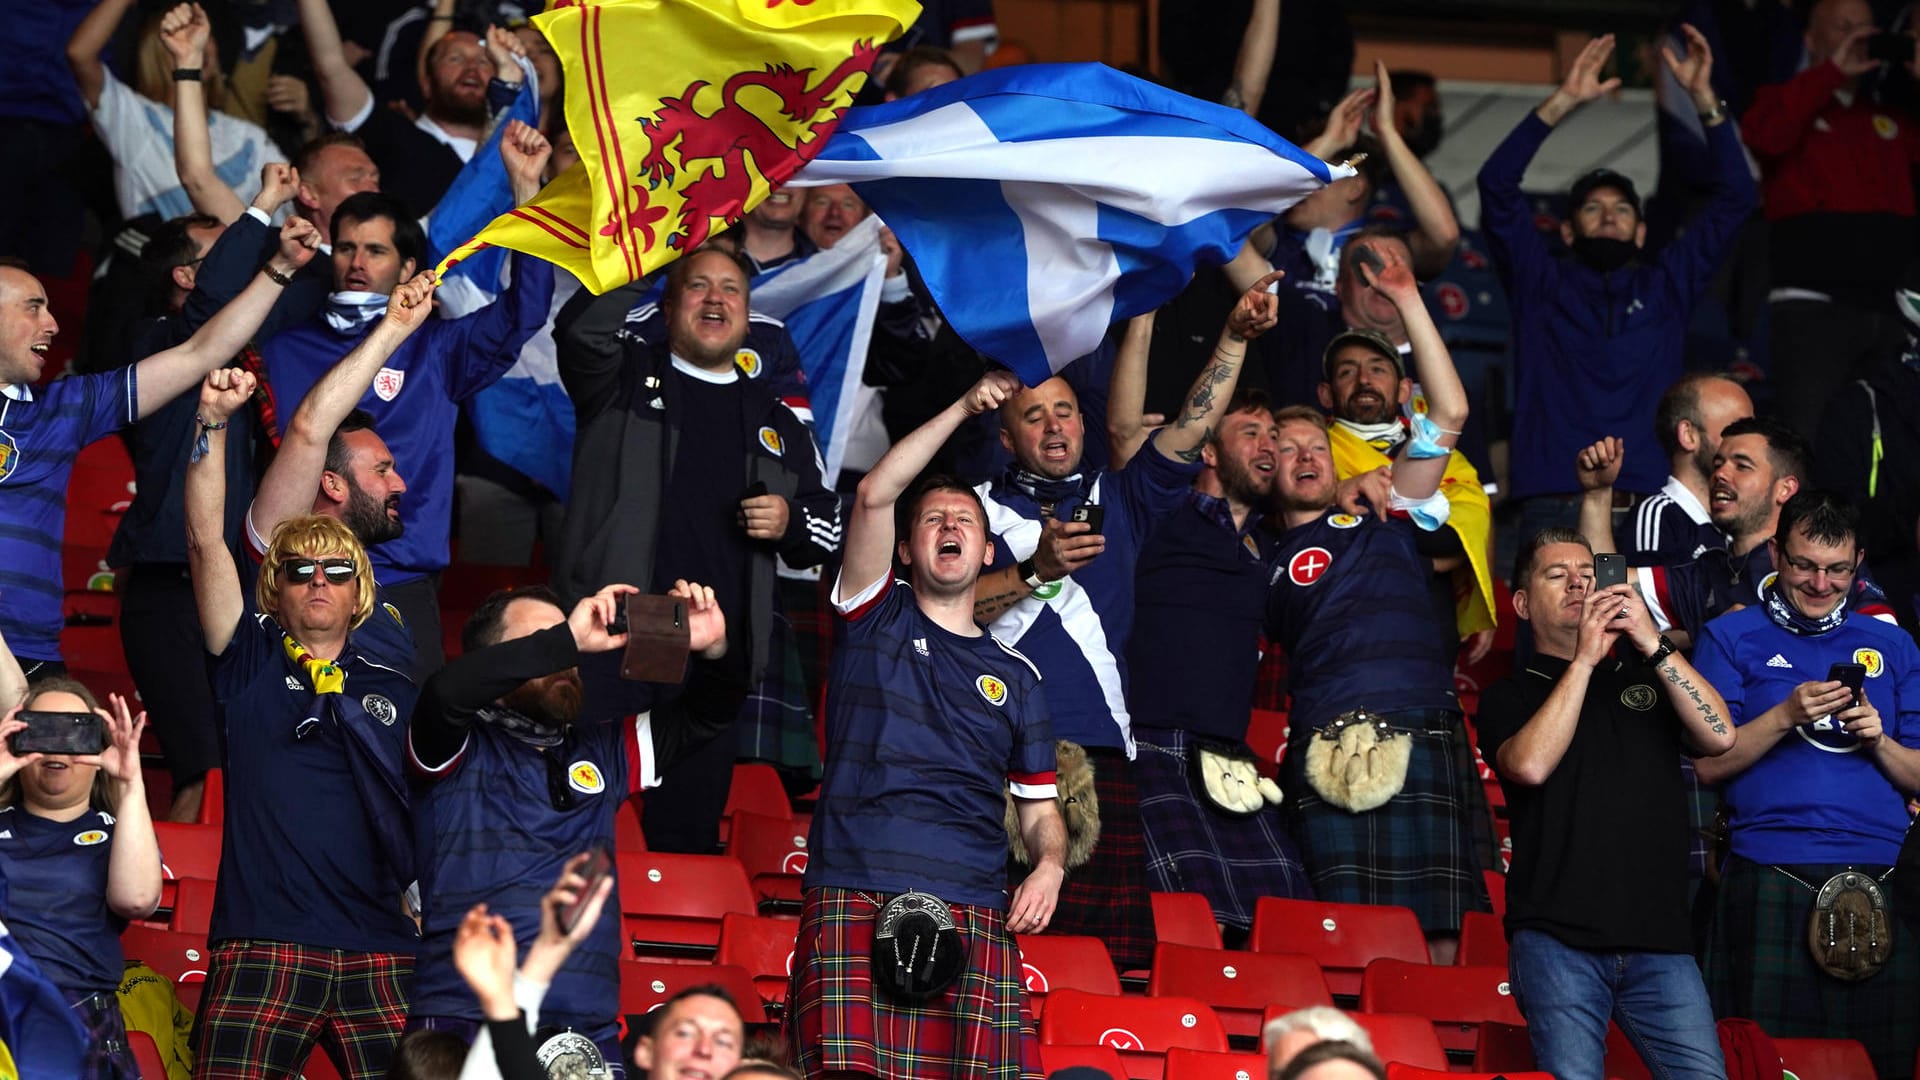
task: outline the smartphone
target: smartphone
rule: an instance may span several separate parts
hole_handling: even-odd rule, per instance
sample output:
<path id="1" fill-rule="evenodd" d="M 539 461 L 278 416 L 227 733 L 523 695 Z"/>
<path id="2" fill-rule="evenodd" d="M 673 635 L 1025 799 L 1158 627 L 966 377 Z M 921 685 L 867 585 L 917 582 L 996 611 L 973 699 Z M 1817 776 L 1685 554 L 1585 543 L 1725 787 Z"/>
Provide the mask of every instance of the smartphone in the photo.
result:
<path id="1" fill-rule="evenodd" d="M 107 746 L 102 720 L 96 713 L 84 712 L 20 711 L 16 717 L 28 725 L 26 729 L 15 733 L 9 738 L 9 748 L 14 755 L 37 753 L 92 755 L 102 752 Z"/>
<path id="2" fill-rule="evenodd" d="M 598 889 L 601 881 L 611 873 L 614 861 L 610 852 L 605 847 L 596 847 L 591 852 L 587 863 L 579 872 L 586 882 L 574 902 L 562 906 L 557 913 L 559 928 L 563 935 L 572 934 L 587 903 Z"/>
<path id="3" fill-rule="evenodd" d="M 1104 507 L 1099 505 L 1083 503 L 1071 509 L 1069 516 L 1070 522 L 1081 522 L 1089 524 L 1091 534 L 1101 534 L 1104 520 Z"/>
<path id="4" fill-rule="evenodd" d="M 1371 245 L 1364 245 L 1355 250 L 1354 257 L 1355 262 L 1366 266 L 1376 278 L 1383 273 L 1386 268 L 1384 261 Z"/>
<path id="5" fill-rule="evenodd" d="M 1595 591 L 1603 590 L 1612 586 L 1625 584 L 1627 579 L 1624 555 L 1616 553 L 1599 553 L 1594 556 L 1595 568 Z"/>
<path id="6" fill-rule="evenodd" d="M 620 673 L 626 680 L 675 684 L 685 678 L 691 638 L 687 602 L 671 596 L 642 594 L 629 594 L 624 609 L 628 639 Z"/>
<path id="7" fill-rule="evenodd" d="M 1870 37 L 1867 42 L 1867 54 L 1871 60 L 1904 65 L 1912 62 L 1915 56 L 1915 39 L 1904 34 L 1892 32 L 1881 32 Z"/>
<path id="8" fill-rule="evenodd" d="M 1856 706 L 1861 703 L 1862 693 L 1866 670 L 1865 666 L 1857 663 L 1835 663 L 1830 666 L 1827 676 L 1827 681 L 1841 683 L 1848 687 L 1852 694 L 1852 705 Z"/>

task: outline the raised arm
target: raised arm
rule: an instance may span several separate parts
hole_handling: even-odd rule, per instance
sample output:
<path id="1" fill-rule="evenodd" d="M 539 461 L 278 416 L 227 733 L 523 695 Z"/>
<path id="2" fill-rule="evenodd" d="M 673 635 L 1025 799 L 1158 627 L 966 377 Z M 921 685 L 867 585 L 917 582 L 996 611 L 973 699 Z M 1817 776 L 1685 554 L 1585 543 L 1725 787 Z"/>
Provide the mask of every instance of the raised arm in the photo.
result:
<path id="1" fill-rule="evenodd" d="M 107 76 L 101 55 L 133 4 L 134 0 L 101 0 L 76 28 L 67 45 L 67 58 L 82 96 L 89 110 L 98 108 Z"/>
<path id="2" fill-rule="evenodd" d="M 101 774 L 107 778 L 115 827 L 110 849 L 105 896 L 109 908 L 117 915 L 127 920 L 147 919 L 159 905 L 162 888 L 162 862 L 145 792 L 139 745 L 148 717 L 144 711 L 134 718 L 124 698 L 116 693 L 109 695 L 109 708 L 96 710 L 103 718 L 109 746 L 97 758 Z"/>
<path id="3" fill-rule="evenodd" d="M 1147 389 L 1146 371 L 1155 319 L 1154 311 L 1130 319 L 1118 350 L 1110 383 L 1106 420 L 1109 438 L 1109 469 L 1116 472 L 1124 468 L 1148 438 L 1154 428 L 1165 422 L 1164 416 L 1144 414 Z"/>
<path id="4" fill-rule="evenodd" d="M 1438 491 L 1450 457 L 1445 451 L 1428 456 L 1418 453 L 1424 440 L 1441 450 L 1452 451 L 1469 413 L 1468 398 L 1447 349 L 1425 305 L 1410 267 L 1394 260 L 1377 272 L 1364 261 L 1354 262 L 1363 284 L 1389 298 L 1402 318 L 1412 350 L 1412 375 L 1419 382 L 1428 404 L 1424 422 L 1415 417 L 1416 436 L 1422 426 L 1431 424 L 1430 440 L 1417 439 L 1393 470 L 1393 491 L 1398 498 L 1418 503 L 1432 498 Z"/>
<path id="5" fill-rule="evenodd" d="M 313 225 L 302 218 L 290 217 L 281 228 L 279 248 L 267 265 L 236 298 L 221 308 L 185 342 L 136 363 L 136 382 L 139 416 L 144 417 L 197 384 L 207 373 L 229 361 L 252 339 L 294 273 L 311 260 L 320 239 Z"/>
<path id="6" fill-rule="evenodd" d="M 381 366 L 429 316 L 435 280 L 429 270 L 402 284 L 390 297 L 386 314 L 360 343 L 316 382 L 287 423 L 280 446 L 259 486 L 248 514 L 250 531 L 267 538 L 283 519 L 311 512 L 324 470 L 327 448 L 334 431 L 363 397 Z"/>
<path id="7" fill-rule="evenodd" d="M 246 207 L 239 197 L 215 172 L 210 142 L 209 121 L 203 82 L 197 79 L 174 82 L 174 158 L 177 174 L 196 211 L 228 224 L 238 219 Z M 210 32 L 206 14 L 198 3 L 182 3 L 167 12 L 160 25 L 160 39 L 177 69 L 201 69 Z"/>
<path id="8" fill-rule="evenodd" d="M 1575 735 L 1594 667 L 1606 659 L 1621 631 L 1611 622 L 1624 603 L 1616 594 L 1587 594 L 1575 650 L 1568 667 L 1539 709 L 1498 747 L 1491 764 L 1506 779 L 1526 787 L 1543 785 L 1558 767 Z"/>
<path id="9" fill-rule="evenodd" d="M 1376 90 L 1373 105 L 1373 128 L 1390 170 L 1408 201 L 1416 227 L 1407 237 L 1417 275 L 1428 277 L 1439 274 L 1451 260 L 1460 238 L 1460 229 L 1451 204 L 1443 191 L 1417 155 L 1408 147 L 1394 120 L 1395 100 L 1385 62 L 1375 60 Z"/>
<path id="10" fill-rule="evenodd" d="M 219 368 L 205 375 L 197 414 L 206 445 L 196 447 L 186 467 L 184 503 L 190 573 L 207 652 L 216 656 L 225 652 L 244 613 L 244 598 L 237 568 L 225 537 L 226 455 L 227 421 L 233 413 L 244 407 L 255 387 L 255 376 L 241 369 Z"/>
<path id="11" fill-rule="evenodd" d="M 1615 91 L 1622 84 L 1619 77 L 1603 80 L 1599 77 L 1612 55 L 1615 45 L 1615 35 L 1607 34 L 1590 40 L 1576 57 L 1560 87 L 1534 110 L 1534 114 L 1550 127 L 1555 126 L 1578 107 Z"/>
<path id="12" fill-rule="evenodd" d="M 1761 160 L 1778 158 L 1798 148 L 1812 129 L 1818 113 L 1848 81 L 1874 70 L 1880 64 L 1866 55 L 1866 42 L 1876 32 L 1871 23 L 1852 32 L 1831 57 L 1814 63 L 1784 83 L 1755 88 L 1753 99 L 1741 121 L 1741 132 L 1749 149 Z"/>
<path id="13" fill-rule="evenodd" d="M 372 102 L 372 91 L 347 60 L 338 27 L 327 0 L 298 0 L 300 19 L 313 69 L 320 82 L 326 119 L 333 127 L 341 127 L 357 118 Z"/>
<path id="14" fill-rule="evenodd" d="M 456 0 L 434 0 L 423 29 L 415 57 L 415 70 L 416 82 L 423 86 L 428 84 L 427 58 L 433 46 L 452 29 L 455 18 Z"/>
<path id="15" fill-rule="evenodd" d="M 1284 276 L 1282 271 L 1270 271 L 1245 291 L 1230 313 L 1210 360 L 1196 378 L 1175 421 L 1152 442 L 1155 449 L 1170 459 L 1187 463 L 1197 461 L 1206 442 L 1212 437 L 1215 421 L 1233 395 L 1245 356 L 1248 342 L 1270 329 L 1277 322 L 1278 298 L 1268 290 Z"/>
<path id="16" fill-rule="evenodd" d="M 1712 196 L 1660 255 L 1661 262 L 1673 268 L 1692 296 L 1706 289 L 1726 255 L 1734 233 L 1749 219 L 1759 196 L 1733 125 L 1721 107 L 1711 80 L 1714 56 L 1706 39 L 1693 25 L 1681 24 L 1688 43 L 1684 56 L 1677 56 L 1669 45 L 1661 48 L 1664 63 L 1689 96 L 1700 117 L 1712 156 L 1714 172 Z"/>
<path id="17" fill-rule="evenodd" d="M 1008 371 L 994 369 L 982 377 L 966 394 L 892 446 L 859 483 L 846 532 L 838 598 L 856 596 L 891 572 L 895 545 L 894 505 L 950 436 L 969 418 L 994 409 L 1020 390 L 1020 381 Z"/>
<path id="18" fill-rule="evenodd" d="M 1617 437 L 1606 437 L 1582 449 L 1576 456 L 1575 474 L 1583 494 L 1579 517 L 1579 528 L 1596 554 L 1610 554 L 1616 551 L 1612 525 L 1612 510 L 1614 487 L 1624 460 L 1624 440 Z M 1637 568 L 1629 567 L 1629 581 L 1637 583 Z"/>
<path id="19" fill-rule="evenodd" d="M 1281 0 L 1254 0 L 1229 84 L 1222 97 L 1222 103 L 1241 110 L 1251 116 L 1258 115 L 1270 75 L 1276 49 L 1281 13 Z"/>
<path id="20" fill-rule="evenodd" d="M 613 405 L 615 394 L 620 384 L 626 353 L 621 335 L 627 315 L 651 286 L 655 278 L 648 277 L 595 296 L 589 289 L 580 288 L 555 317 L 553 331 L 559 377 L 574 406 L 578 425 L 583 428 L 589 419 Z"/>

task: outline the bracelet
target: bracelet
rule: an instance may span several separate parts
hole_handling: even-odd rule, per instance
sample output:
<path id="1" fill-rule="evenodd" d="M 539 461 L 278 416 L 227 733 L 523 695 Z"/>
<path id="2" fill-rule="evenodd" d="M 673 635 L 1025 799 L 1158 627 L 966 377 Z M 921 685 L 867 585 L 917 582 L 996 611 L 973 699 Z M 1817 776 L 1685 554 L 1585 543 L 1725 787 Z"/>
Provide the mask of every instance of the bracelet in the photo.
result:
<path id="1" fill-rule="evenodd" d="M 216 423 L 209 422 L 196 413 L 195 418 L 196 422 L 203 431 L 214 431 L 226 429 L 229 425 L 229 421 L 223 421 Z"/>
<path id="2" fill-rule="evenodd" d="M 291 286 L 293 280 L 291 275 L 279 271 L 269 262 L 263 266 L 263 271 L 270 280 L 283 287 Z"/>
<path id="3" fill-rule="evenodd" d="M 171 74 L 173 81 L 183 81 L 200 82 L 202 78 L 202 70 L 198 68 L 174 68 Z"/>
<path id="4" fill-rule="evenodd" d="M 1666 635 L 1661 634 L 1656 649 L 1651 655 L 1641 658 L 1643 664 L 1649 667 L 1656 667 L 1666 658 L 1677 651 L 1675 645 Z"/>
<path id="5" fill-rule="evenodd" d="M 1710 125 L 1715 124 L 1726 118 L 1726 101 L 1717 101 L 1710 110 L 1699 114 L 1700 118 L 1704 124 Z"/>

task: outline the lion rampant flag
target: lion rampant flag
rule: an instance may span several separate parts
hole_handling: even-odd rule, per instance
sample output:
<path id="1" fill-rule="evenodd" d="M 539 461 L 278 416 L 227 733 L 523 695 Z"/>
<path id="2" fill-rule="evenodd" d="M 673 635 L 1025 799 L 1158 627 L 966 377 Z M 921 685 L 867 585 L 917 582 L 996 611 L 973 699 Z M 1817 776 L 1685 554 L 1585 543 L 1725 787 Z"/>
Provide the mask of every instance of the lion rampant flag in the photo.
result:
<path id="1" fill-rule="evenodd" d="M 596 294 L 639 279 L 735 223 L 819 151 L 867 78 L 879 45 L 901 34 L 920 14 L 916 0 L 596 0 L 558 5 L 531 20 L 553 46 L 564 67 L 565 118 L 581 161 L 548 184 L 534 200 L 497 218 L 446 257 L 436 270 L 441 274 L 474 252 L 493 244 L 545 259 L 569 271 Z"/>

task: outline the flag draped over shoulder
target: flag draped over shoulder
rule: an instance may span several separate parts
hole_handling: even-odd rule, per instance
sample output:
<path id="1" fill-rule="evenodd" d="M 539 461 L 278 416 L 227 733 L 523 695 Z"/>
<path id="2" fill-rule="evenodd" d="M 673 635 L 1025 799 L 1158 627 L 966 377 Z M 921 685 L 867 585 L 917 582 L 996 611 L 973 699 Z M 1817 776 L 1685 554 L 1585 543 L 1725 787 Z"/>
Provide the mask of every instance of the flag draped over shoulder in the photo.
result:
<path id="1" fill-rule="evenodd" d="M 490 244 L 547 259 L 572 273 L 596 295 L 654 271 L 739 219 L 822 148 L 867 75 L 881 44 L 897 36 L 920 15 L 915 0 L 601 0 L 556 8 L 533 18 L 563 63 L 566 121 L 581 161 L 551 182 L 533 202 L 500 216 L 441 262 L 441 273 Z"/>
<path id="2" fill-rule="evenodd" d="M 870 215 L 838 240 L 835 246 L 755 276 L 750 290 L 753 310 L 782 319 L 799 352 L 810 389 L 816 443 L 822 448 L 825 482 L 832 487 L 842 468 L 885 275 L 886 258 L 879 245 L 880 220 Z"/>
<path id="3" fill-rule="evenodd" d="M 792 180 L 794 185 L 850 184 L 899 237 L 949 322 L 973 346 L 1034 384 L 1096 347 L 1111 324 L 1156 308 L 1183 290 L 1197 265 L 1226 263 L 1253 229 L 1349 169 L 1319 161 L 1236 110 L 1163 89 L 1096 63 L 1009 67 L 974 75 L 894 102 L 851 110 L 823 151 Z"/>

